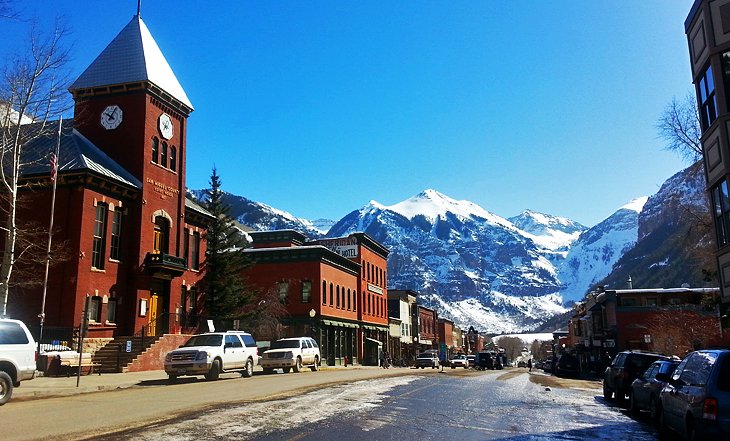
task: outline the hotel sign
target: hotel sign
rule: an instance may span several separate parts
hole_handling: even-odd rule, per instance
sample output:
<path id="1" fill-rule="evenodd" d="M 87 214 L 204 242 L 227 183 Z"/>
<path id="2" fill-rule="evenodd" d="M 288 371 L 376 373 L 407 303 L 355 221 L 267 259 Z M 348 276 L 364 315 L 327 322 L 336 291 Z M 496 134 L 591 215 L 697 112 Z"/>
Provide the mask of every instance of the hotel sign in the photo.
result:
<path id="1" fill-rule="evenodd" d="M 346 237 L 348 238 L 329 239 L 317 241 L 319 244 L 344 257 L 349 258 L 358 258 L 358 248 L 357 239 L 353 237 Z"/>

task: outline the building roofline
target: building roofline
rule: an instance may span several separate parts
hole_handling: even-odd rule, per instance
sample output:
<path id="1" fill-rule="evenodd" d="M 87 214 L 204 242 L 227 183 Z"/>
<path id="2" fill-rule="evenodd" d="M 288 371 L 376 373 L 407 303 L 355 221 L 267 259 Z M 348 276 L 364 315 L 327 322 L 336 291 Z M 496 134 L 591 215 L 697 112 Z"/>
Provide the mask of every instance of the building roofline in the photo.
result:
<path id="1" fill-rule="evenodd" d="M 703 0 L 695 0 L 686 18 L 684 23 L 685 33 L 688 33 L 691 26 L 695 18 Z"/>

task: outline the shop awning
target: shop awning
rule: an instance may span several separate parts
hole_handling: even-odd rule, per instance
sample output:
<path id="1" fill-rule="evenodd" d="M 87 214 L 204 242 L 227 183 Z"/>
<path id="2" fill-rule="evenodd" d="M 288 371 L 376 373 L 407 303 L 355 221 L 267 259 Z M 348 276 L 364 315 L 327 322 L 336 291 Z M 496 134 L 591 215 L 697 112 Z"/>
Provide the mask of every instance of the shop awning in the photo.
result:
<path id="1" fill-rule="evenodd" d="M 322 324 L 329 326 L 345 327 L 352 328 L 358 328 L 359 326 L 358 324 L 331 320 L 322 320 Z"/>
<path id="2" fill-rule="evenodd" d="M 366 337 L 365 340 L 372 342 L 378 345 L 378 346 L 382 346 L 384 344 L 381 341 Z"/>
<path id="3" fill-rule="evenodd" d="M 362 328 L 367 330 L 380 331 L 388 332 L 389 331 L 389 327 L 380 326 L 366 325 L 362 324 L 364 325 L 361 325 Z"/>

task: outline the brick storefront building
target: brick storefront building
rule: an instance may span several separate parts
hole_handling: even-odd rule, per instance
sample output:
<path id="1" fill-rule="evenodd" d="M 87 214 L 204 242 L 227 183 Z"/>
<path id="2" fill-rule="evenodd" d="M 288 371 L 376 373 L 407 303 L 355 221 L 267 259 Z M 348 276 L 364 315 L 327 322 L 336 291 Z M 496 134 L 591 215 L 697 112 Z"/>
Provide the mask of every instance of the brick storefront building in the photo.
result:
<path id="1" fill-rule="evenodd" d="M 247 281 L 261 290 L 276 290 L 286 307 L 288 314 L 283 320 L 285 336 L 312 335 L 319 342 L 324 363 L 331 365 L 354 363 L 377 365 L 379 350 L 387 348 L 389 330 L 387 308 L 387 274 L 385 270 L 388 250 L 364 233 L 354 233 L 347 237 L 307 242 L 305 235 L 292 230 L 249 233 L 253 240 L 253 248 L 244 251 L 255 263 L 246 273 Z"/>

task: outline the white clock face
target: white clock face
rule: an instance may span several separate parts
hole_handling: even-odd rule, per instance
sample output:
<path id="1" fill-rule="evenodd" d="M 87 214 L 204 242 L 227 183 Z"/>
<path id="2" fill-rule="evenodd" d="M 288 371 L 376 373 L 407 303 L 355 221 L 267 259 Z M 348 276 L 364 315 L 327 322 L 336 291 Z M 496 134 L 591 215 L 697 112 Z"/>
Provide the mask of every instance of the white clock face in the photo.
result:
<path id="1" fill-rule="evenodd" d="M 161 134 L 163 138 L 167 139 L 171 139 L 173 135 L 173 124 L 171 119 L 169 115 L 163 113 L 159 118 L 159 129 Z"/>
<path id="2" fill-rule="evenodd" d="M 110 105 L 105 108 L 100 117 L 100 123 L 105 129 L 110 130 L 117 128 L 121 124 L 123 117 L 123 113 L 120 107 L 116 105 Z"/>

